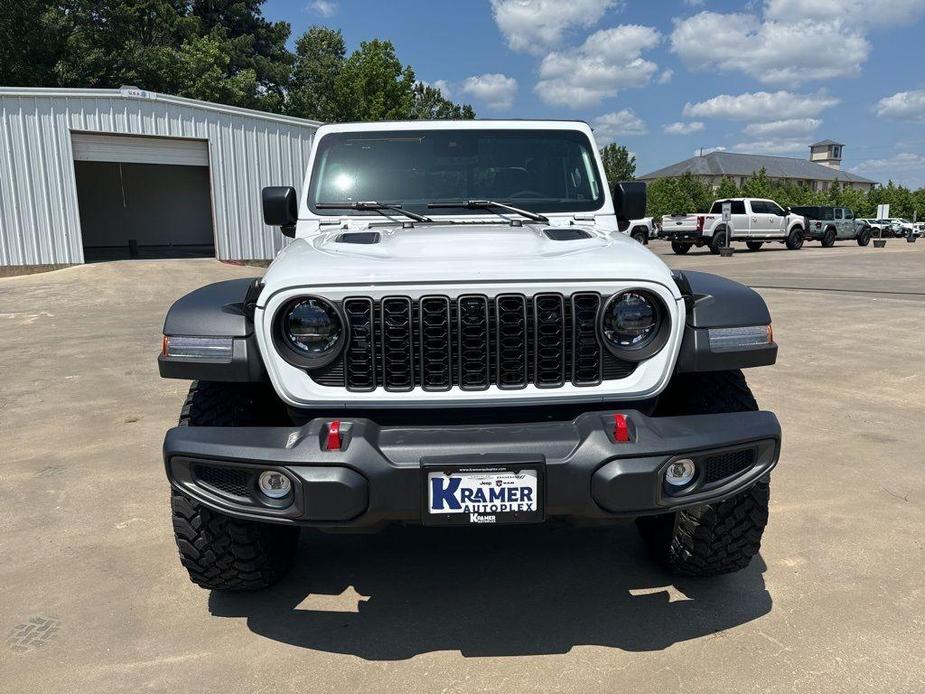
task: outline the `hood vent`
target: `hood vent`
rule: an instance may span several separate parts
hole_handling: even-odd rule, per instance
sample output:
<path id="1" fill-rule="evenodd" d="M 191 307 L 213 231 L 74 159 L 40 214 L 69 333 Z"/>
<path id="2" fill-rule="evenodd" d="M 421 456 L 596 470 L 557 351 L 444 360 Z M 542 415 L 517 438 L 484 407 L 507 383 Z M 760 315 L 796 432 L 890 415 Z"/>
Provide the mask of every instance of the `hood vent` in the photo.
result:
<path id="1" fill-rule="evenodd" d="M 379 232 L 347 232 L 339 235 L 334 241 L 341 243 L 359 244 L 366 245 L 377 244 L 380 242 L 381 236 Z"/>
<path id="2" fill-rule="evenodd" d="M 565 241 L 585 239 L 592 237 L 587 231 L 575 228 L 548 228 L 543 231 L 549 239 L 556 241 Z"/>

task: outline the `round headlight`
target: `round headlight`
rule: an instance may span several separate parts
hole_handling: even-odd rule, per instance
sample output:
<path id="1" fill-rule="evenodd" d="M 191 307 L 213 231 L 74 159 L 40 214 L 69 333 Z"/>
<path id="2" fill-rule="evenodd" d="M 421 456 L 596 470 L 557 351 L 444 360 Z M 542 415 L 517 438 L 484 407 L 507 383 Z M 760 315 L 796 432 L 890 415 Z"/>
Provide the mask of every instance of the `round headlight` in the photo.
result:
<path id="1" fill-rule="evenodd" d="M 345 326 L 338 311 L 333 304 L 323 299 L 315 297 L 305 297 L 292 302 L 280 312 L 278 323 L 279 346 L 283 355 L 294 364 L 311 368 L 325 365 L 336 357 L 345 339 Z"/>
<path id="2" fill-rule="evenodd" d="M 629 290 L 612 297 L 605 306 L 601 319 L 601 331 L 604 343 L 617 357 L 635 361 L 651 357 L 663 347 L 668 337 L 666 314 L 661 301 L 649 292 L 638 290 Z"/>

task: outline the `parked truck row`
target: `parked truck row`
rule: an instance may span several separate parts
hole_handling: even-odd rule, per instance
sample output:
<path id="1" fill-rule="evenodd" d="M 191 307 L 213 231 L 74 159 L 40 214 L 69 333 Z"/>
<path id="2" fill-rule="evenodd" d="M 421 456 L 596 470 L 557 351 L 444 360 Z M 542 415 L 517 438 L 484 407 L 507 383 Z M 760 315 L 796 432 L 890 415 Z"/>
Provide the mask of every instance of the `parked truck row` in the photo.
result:
<path id="1" fill-rule="evenodd" d="M 857 219 L 853 211 L 847 208 L 822 206 L 782 207 L 772 200 L 755 198 L 716 199 L 707 214 L 668 215 L 662 216 L 660 237 L 670 242 L 675 254 L 685 254 L 693 247 L 708 247 L 716 255 L 729 242 L 744 242 L 750 250 L 757 251 L 767 242 L 784 243 L 789 250 L 799 250 L 806 241 L 820 241 L 824 247 L 831 247 L 838 240 L 854 240 L 861 246 L 866 246 L 871 239 L 872 227 L 868 220 Z M 730 212 L 728 222 L 723 215 L 723 206 L 729 204 Z"/>

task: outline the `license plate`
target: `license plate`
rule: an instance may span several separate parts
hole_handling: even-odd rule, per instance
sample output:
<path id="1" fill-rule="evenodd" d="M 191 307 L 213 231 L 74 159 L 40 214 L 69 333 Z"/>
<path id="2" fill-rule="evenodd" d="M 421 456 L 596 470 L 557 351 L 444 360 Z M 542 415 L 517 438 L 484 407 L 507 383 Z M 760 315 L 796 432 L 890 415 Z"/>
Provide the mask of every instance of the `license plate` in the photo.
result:
<path id="1" fill-rule="evenodd" d="M 467 525 L 541 522 L 543 518 L 543 463 L 530 464 L 468 465 L 441 465 L 424 467 L 424 511 L 422 520 L 426 524 L 454 524 Z"/>

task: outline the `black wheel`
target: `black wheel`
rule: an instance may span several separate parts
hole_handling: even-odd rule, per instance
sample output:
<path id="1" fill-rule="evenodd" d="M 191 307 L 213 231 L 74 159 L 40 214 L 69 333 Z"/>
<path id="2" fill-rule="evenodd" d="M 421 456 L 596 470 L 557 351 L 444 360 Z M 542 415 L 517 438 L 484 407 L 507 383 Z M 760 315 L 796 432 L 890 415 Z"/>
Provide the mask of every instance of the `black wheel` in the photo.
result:
<path id="1" fill-rule="evenodd" d="M 641 227 L 637 227 L 631 232 L 631 237 L 639 243 L 647 246 L 648 238 L 648 233 L 647 229 Z"/>
<path id="2" fill-rule="evenodd" d="M 856 241 L 859 246 L 864 247 L 868 245 L 870 241 L 871 237 L 871 231 L 869 227 L 864 227 L 859 231 L 857 236 Z"/>
<path id="3" fill-rule="evenodd" d="M 673 571 L 687 575 L 708 576 L 729 573 L 745 568 L 759 550 L 763 532 L 768 520 L 769 484 L 766 477 L 739 494 L 721 501 L 665 514 L 637 518 L 637 525 L 644 542 L 655 557 Z M 656 410 L 656 416 L 703 414 L 758 410 L 757 404 L 740 370 L 676 375 L 660 398 Z"/>
<path id="4" fill-rule="evenodd" d="M 804 239 L 803 229 L 795 227 L 788 236 L 786 240 L 786 247 L 790 250 L 798 250 L 803 247 Z"/>
<path id="5" fill-rule="evenodd" d="M 726 231 L 722 227 L 715 230 L 710 243 L 710 251 L 714 254 L 719 254 L 720 250 L 726 246 Z"/>
<path id="6" fill-rule="evenodd" d="M 763 242 L 757 241 L 747 241 L 746 244 L 747 248 L 752 251 L 757 251 L 761 249 L 763 245 Z"/>
<path id="7" fill-rule="evenodd" d="M 691 248 L 691 244 L 672 241 L 671 243 L 671 247 L 674 253 L 680 255 L 684 255 L 688 253 Z"/>
<path id="8" fill-rule="evenodd" d="M 825 232 L 822 239 L 822 247 L 829 248 L 834 246 L 836 239 L 836 233 L 834 229 L 828 228 Z"/>
<path id="9" fill-rule="evenodd" d="M 267 587 L 275 583 L 288 571 L 294 555 L 300 528 L 295 527 L 240 520 L 212 511 L 179 490 L 171 489 L 171 506 L 174 532 L 182 566 L 186 568 L 192 581 L 203 588 L 219 590 L 253 590 Z M 179 426 L 262 426 L 282 423 L 286 412 L 273 392 L 267 387 L 234 383 L 193 382 L 181 412 Z"/>

